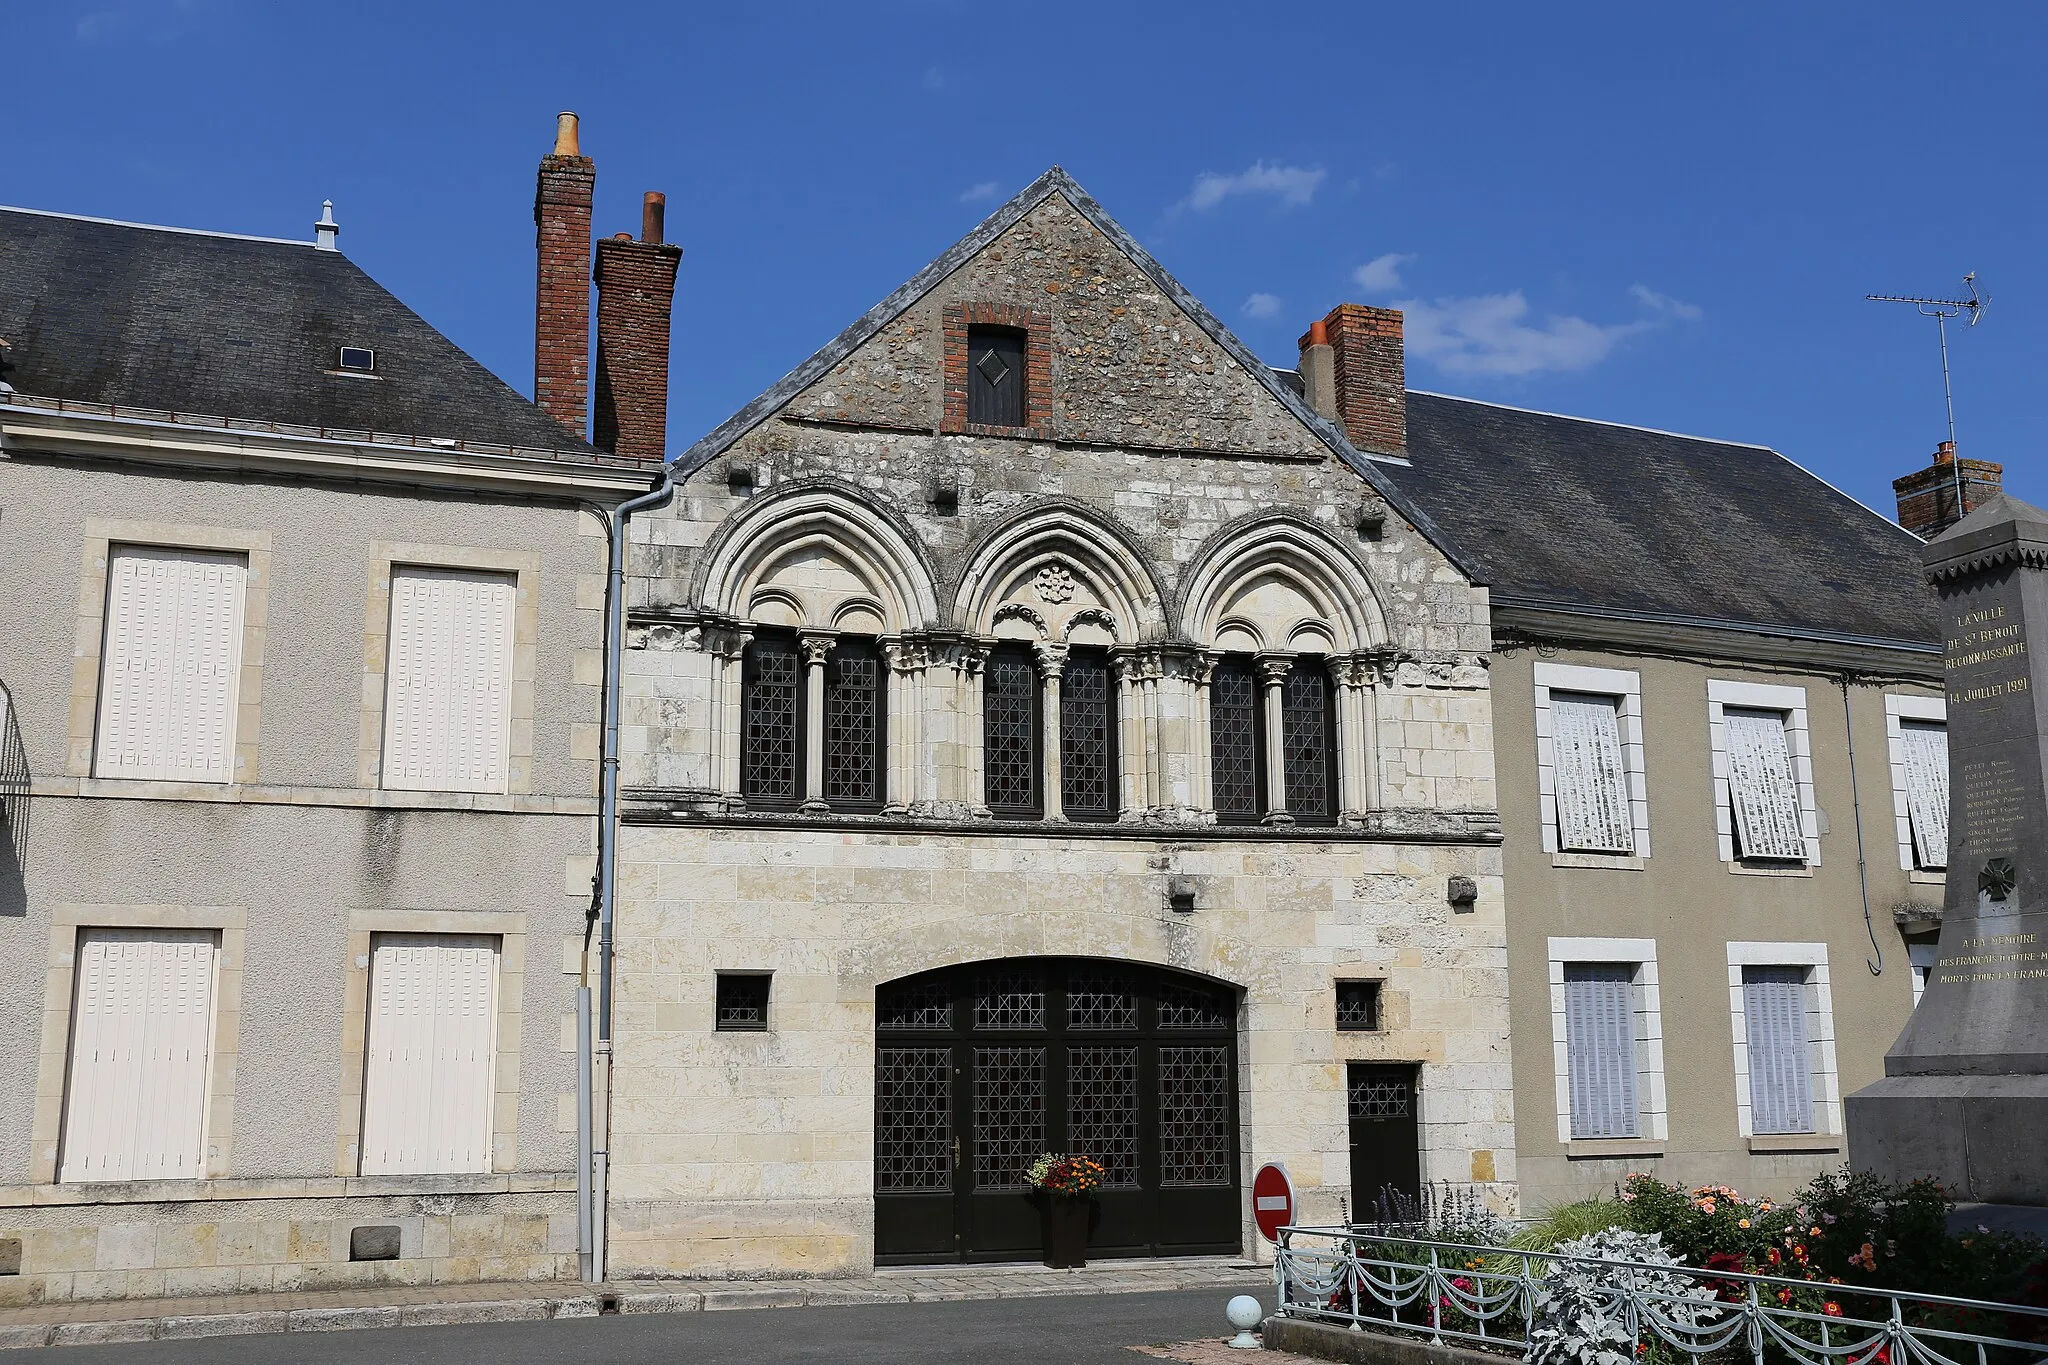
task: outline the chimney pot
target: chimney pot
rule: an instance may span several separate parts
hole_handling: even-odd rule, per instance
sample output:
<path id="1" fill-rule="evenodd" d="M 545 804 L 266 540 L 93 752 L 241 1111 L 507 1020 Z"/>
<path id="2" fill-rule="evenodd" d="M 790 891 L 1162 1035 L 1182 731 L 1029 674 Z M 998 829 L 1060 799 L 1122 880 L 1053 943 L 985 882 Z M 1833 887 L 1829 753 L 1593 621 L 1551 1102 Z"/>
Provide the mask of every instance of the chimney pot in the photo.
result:
<path id="1" fill-rule="evenodd" d="M 576 157 L 581 155 L 579 140 L 579 117 L 575 112 L 563 111 L 557 115 L 558 122 L 556 140 L 552 154 L 556 156 Z"/>
<path id="2" fill-rule="evenodd" d="M 1936 464 L 1945 465 L 1953 463 L 1956 457 L 1956 450 L 1954 441 L 1942 441 L 1938 445 L 1934 458 Z"/>
<path id="3" fill-rule="evenodd" d="M 338 251 L 338 236 L 340 229 L 333 216 L 333 205 L 331 199 L 323 201 L 322 217 L 315 223 L 316 239 L 316 249 L 328 251 Z"/>
<path id="4" fill-rule="evenodd" d="M 1312 346 L 1329 345 L 1329 340 L 1327 323 L 1322 320 L 1316 320 L 1310 324 L 1308 339 L 1308 344 Z"/>
<path id="5" fill-rule="evenodd" d="M 655 191 L 647 191 L 643 197 L 643 217 L 641 242 L 660 245 L 665 239 L 665 194 Z"/>

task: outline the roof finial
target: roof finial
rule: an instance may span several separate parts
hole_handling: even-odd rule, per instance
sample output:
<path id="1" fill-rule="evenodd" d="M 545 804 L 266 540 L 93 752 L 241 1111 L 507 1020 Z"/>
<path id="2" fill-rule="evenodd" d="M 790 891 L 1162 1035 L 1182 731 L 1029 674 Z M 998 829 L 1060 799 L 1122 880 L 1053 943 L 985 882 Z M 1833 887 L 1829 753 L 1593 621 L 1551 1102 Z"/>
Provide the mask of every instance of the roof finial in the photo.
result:
<path id="1" fill-rule="evenodd" d="M 321 219 L 315 224 L 316 238 L 316 249 L 328 251 L 339 251 L 337 242 L 339 229 L 333 215 L 333 205 L 331 200 L 324 200 Z"/>

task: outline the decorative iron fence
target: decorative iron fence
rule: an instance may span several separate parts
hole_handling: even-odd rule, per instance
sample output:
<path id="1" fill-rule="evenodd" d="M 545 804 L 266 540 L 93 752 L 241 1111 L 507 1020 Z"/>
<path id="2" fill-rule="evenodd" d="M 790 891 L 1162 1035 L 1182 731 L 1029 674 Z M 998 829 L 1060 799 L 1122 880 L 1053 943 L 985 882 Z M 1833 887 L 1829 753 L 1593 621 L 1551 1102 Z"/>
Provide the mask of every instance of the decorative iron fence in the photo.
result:
<path id="1" fill-rule="evenodd" d="M 1566 1276 L 1597 1277 L 1597 1312 L 1635 1342 L 1635 1359 L 1747 1360 L 1819 1365 L 2011 1365 L 2048 1360 L 2048 1309 L 1682 1266 L 1653 1265 L 1384 1235 L 1356 1228 L 1282 1228 L 1276 1258 L 1279 1312 L 1290 1317 L 1417 1334 L 1435 1342 L 1460 1342 L 1537 1359 L 1572 1357 L 1536 1345 L 1545 1309 Z"/>

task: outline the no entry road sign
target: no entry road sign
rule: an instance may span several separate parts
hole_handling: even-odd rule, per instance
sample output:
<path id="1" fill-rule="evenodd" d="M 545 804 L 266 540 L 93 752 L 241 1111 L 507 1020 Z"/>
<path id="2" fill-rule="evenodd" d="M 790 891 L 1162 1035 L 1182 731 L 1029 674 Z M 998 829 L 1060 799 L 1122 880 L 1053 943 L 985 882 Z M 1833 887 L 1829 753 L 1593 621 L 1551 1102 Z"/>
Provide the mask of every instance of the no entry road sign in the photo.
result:
<path id="1" fill-rule="evenodd" d="M 1261 1234 L 1270 1242 L 1277 1242 L 1279 1228 L 1294 1223 L 1297 1204 L 1295 1191 L 1285 1166 L 1279 1163 L 1267 1163 L 1258 1169 L 1252 1185 L 1253 1206 L 1256 1224 Z"/>

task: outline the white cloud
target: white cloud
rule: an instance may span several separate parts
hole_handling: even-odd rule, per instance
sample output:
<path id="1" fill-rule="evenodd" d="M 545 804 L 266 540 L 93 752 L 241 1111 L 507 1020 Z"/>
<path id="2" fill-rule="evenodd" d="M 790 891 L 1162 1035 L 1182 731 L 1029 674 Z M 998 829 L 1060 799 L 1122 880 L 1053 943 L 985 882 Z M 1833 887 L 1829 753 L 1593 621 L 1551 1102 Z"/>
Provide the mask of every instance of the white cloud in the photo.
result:
<path id="1" fill-rule="evenodd" d="M 1281 312 L 1282 300 L 1271 293 L 1255 292 L 1249 296 L 1242 306 L 1242 313 L 1249 319 L 1268 319 L 1276 316 Z"/>
<path id="2" fill-rule="evenodd" d="M 1385 253 L 1353 271 L 1353 281 L 1359 288 L 1371 292 L 1382 292 L 1403 287 L 1399 272 L 1403 266 L 1416 260 L 1416 255 L 1411 253 Z"/>
<path id="3" fill-rule="evenodd" d="M 1683 321 L 1698 321 L 1703 315 L 1703 311 L 1699 306 L 1683 302 L 1638 283 L 1631 287 L 1630 293 L 1646 307 Z"/>
<path id="4" fill-rule="evenodd" d="M 962 203 L 974 203 L 992 200 L 998 196 L 1000 189 L 999 183 L 994 181 L 985 181 L 974 184 L 960 194 L 959 199 Z"/>
<path id="5" fill-rule="evenodd" d="M 1450 374 L 1519 377 L 1542 373 L 1582 371 L 1600 362 L 1625 338 L 1660 325 L 1655 319 L 1615 324 L 1598 324 L 1576 316 L 1553 315 L 1532 322 L 1526 297 L 1518 290 L 1511 293 L 1452 298 L 1402 300 L 1394 304 L 1406 314 L 1406 348 Z"/>
<path id="6" fill-rule="evenodd" d="M 1232 196 L 1251 194 L 1272 195 L 1288 208 L 1308 205 L 1327 176 L 1325 169 L 1296 167 L 1259 161 L 1243 172 L 1232 174 L 1205 172 L 1197 177 L 1186 199 L 1174 207 L 1204 211 L 1213 209 Z"/>

